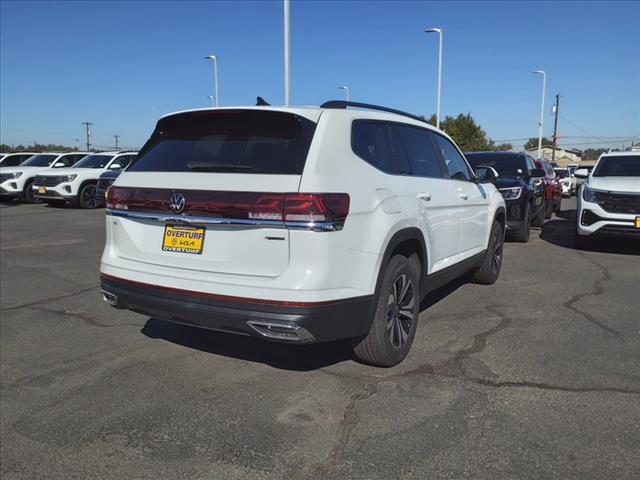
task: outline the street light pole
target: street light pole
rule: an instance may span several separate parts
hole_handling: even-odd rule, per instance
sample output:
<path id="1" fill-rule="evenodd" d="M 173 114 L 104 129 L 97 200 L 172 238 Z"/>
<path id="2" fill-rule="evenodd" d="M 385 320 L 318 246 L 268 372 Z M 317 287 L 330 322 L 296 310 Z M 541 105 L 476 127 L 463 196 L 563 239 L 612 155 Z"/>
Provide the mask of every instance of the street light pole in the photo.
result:
<path id="1" fill-rule="evenodd" d="M 439 42 L 438 65 L 438 77 L 437 96 L 436 119 L 436 127 L 439 128 L 440 126 L 440 116 L 441 94 L 442 68 L 443 37 L 443 32 L 441 28 L 429 28 L 425 29 L 426 33 L 439 33 Z"/>
<path id="2" fill-rule="evenodd" d="M 556 96 L 556 101 L 554 107 L 555 118 L 554 121 L 553 144 L 552 157 L 552 165 L 555 161 L 556 147 L 558 137 L 557 134 L 558 114 L 559 108 L 559 104 L 560 94 L 559 92 Z"/>
<path id="3" fill-rule="evenodd" d="M 214 94 L 215 102 L 212 104 L 216 107 L 218 107 L 218 101 L 219 97 L 218 90 L 218 70 L 217 57 L 214 55 L 209 55 L 204 57 L 205 59 L 209 59 L 213 61 L 214 69 Z"/>
<path id="4" fill-rule="evenodd" d="M 290 4 L 289 0 L 284 0 L 284 87 L 285 107 L 288 107 L 290 103 Z"/>
<path id="5" fill-rule="evenodd" d="M 543 70 L 537 70 L 532 72 L 534 74 L 540 74 L 543 76 L 542 89 L 541 108 L 539 126 L 539 131 L 538 154 L 538 158 L 541 159 L 542 157 L 542 139 L 543 129 L 544 107 L 545 100 L 546 82 L 546 72 Z"/>
<path id="6" fill-rule="evenodd" d="M 345 90 L 346 100 L 347 101 L 351 100 L 350 99 L 349 91 L 349 87 L 345 85 L 346 86 L 339 86 L 338 88 L 342 90 Z"/>

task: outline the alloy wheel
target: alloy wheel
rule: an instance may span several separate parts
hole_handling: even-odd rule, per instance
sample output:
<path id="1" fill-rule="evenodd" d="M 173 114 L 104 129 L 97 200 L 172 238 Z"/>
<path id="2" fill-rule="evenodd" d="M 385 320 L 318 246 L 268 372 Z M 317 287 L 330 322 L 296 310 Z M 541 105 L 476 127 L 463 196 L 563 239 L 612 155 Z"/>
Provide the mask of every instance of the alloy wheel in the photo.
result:
<path id="1" fill-rule="evenodd" d="M 492 244 L 493 246 L 491 267 L 494 274 L 498 272 L 500 268 L 502 259 L 503 251 L 503 238 L 501 233 L 501 229 L 495 227 L 493 234 L 493 240 Z"/>
<path id="2" fill-rule="evenodd" d="M 96 187 L 93 185 L 89 185 L 83 189 L 82 194 L 82 200 L 81 205 L 85 208 L 95 208 L 96 204 L 95 193 L 96 195 Z"/>
<path id="3" fill-rule="evenodd" d="M 396 348 L 401 348 L 406 342 L 409 335 L 414 318 L 414 306 L 415 298 L 413 284 L 406 274 L 401 274 L 393 281 L 393 287 L 388 299 L 387 322 L 386 327 L 390 342 Z"/>

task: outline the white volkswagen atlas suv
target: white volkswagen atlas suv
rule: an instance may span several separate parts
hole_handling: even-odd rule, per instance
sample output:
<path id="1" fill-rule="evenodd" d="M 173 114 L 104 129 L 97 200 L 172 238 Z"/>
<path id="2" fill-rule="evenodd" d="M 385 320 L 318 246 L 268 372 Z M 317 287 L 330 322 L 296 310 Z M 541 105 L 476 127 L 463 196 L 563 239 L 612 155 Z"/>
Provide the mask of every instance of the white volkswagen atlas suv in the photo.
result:
<path id="1" fill-rule="evenodd" d="M 34 196 L 39 200 L 50 204 L 61 203 L 70 203 L 73 207 L 88 208 L 95 208 L 99 205 L 96 199 L 96 186 L 101 173 L 112 170 L 121 170 L 127 166 L 138 152 L 126 152 L 114 151 L 110 152 L 95 153 L 88 155 L 70 169 L 61 174 L 57 172 L 44 172 L 36 176 L 32 186 Z"/>
<path id="2" fill-rule="evenodd" d="M 102 297 L 113 306 L 178 323 L 285 342 L 319 342 L 349 338 L 359 360 L 386 367 L 399 363 L 407 354 L 415 336 L 422 297 L 455 277 L 469 272 L 477 283 L 495 283 L 501 269 L 506 208 L 502 196 L 491 183 L 480 183 L 459 149 L 447 135 L 414 116 L 386 108 L 351 102 L 333 101 L 314 108 L 250 107 L 218 108 L 178 112 L 162 117 L 139 155 L 107 191 L 106 243 L 100 265 Z"/>
<path id="3" fill-rule="evenodd" d="M 17 198 L 28 203 L 34 203 L 38 201 L 33 195 L 32 185 L 37 174 L 44 172 L 58 171 L 60 169 L 68 168 L 87 155 L 87 152 L 72 152 L 70 153 L 49 153 L 31 154 L 29 158 L 21 163 L 17 166 L 4 168 L 0 168 L 0 196 L 5 199 Z"/>
<path id="4" fill-rule="evenodd" d="M 611 152 L 602 155 L 580 189 L 577 195 L 577 210 L 576 233 L 575 237 L 577 245 L 588 243 L 588 239 L 595 235 L 640 237 L 640 152 Z"/>

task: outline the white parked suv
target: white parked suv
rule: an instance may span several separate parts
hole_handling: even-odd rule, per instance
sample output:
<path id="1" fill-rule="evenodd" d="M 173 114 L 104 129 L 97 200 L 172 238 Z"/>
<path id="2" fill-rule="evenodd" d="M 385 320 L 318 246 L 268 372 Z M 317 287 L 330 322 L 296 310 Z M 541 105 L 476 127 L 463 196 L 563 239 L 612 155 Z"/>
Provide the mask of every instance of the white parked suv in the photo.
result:
<path id="1" fill-rule="evenodd" d="M 555 173 L 560 182 L 563 196 L 570 196 L 575 193 L 576 183 L 576 179 L 568 168 L 554 168 Z"/>
<path id="2" fill-rule="evenodd" d="M 58 170 L 70 167 L 79 160 L 88 154 L 84 152 L 71 152 L 69 153 L 50 153 L 30 154 L 30 158 L 24 161 L 17 166 L 4 168 L 0 166 L 0 196 L 6 199 L 17 198 L 32 204 L 38 200 L 34 198 L 32 186 L 35 176 L 41 172 Z"/>
<path id="3" fill-rule="evenodd" d="M 390 366 L 399 363 L 407 354 L 415 336 L 421 300 L 427 293 L 468 272 L 477 283 L 495 283 L 501 269 L 506 205 L 493 184 L 480 182 L 451 138 L 416 117 L 390 109 L 351 102 L 334 101 L 315 108 L 245 107 L 184 111 L 162 117 L 138 157 L 107 191 L 106 244 L 100 264 L 102 297 L 113 306 L 180 323 L 285 342 L 317 342 L 350 338 L 358 358 L 373 365 Z"/>
<path id="4" fill-rule="evenodd" d="M 74 206 L 82 208 L 95 208 L 98 204 L 96 200 L 96 186 L 100 175 L 106 171 L 126 168 L 138 152 L 123 152 L 115 151 L 89 154 L 71 168 L 61 173 L 48 171 L 37 175 L 32 187 L 35 198 L 51 204 L 60 203 L 69 203 Z"/>
<path id="5" fill-rule="evenodd" d="M 577 195 L 577 216 L 575 240 L 578 246 L 585 244 L 592 235 L 625 236 L 640 238 L 640 152 L 613 152 L 602 155 L 580 189 Z"/>

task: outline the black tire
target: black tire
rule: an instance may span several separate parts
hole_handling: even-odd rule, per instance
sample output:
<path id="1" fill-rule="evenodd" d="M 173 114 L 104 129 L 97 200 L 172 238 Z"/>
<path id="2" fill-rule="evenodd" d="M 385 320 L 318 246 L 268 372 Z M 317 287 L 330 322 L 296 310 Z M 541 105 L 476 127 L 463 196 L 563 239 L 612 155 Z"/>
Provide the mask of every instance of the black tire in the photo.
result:
<path id="1" fill-rule="evenodd" d="M 504 236 L 503 226 L 498 221 L 494 221 L 491 232 L 486 255 L 481 266 L 473 273 L 472 281 L 476 283 L 488 285 L 496 282 L 500 274 L 503 256 Z"/>
<path id="2" fill-rule="evenodd" d="M 26 203 L 34 204 L 41 203 L 41 201 L 34 196 L 32 187 L 33 185 L 34 180 L 29 180 L 31 181 L 27 181 L 23 190 L 23 198 Z"/>
<path id="3" fill-rule="evenodd" d="M 553 211 L 553 198 L 552 198 L 547 202 L 545 199 L 545 219 L 550 219 L 552 215 Z"/>
<path id="4" fill-rule="evenodd" d="M 85 209 L 95 209 L 97 204 L 96 199 L 96 184 L 92 183 L 88 183 L 83 186 L 80 190 L 78 196 L 77 204 L 80 208 Z"/>
<path id="5" fill-rule="evenodd" d="M 519 230 L 515 231 L 511 236 L 514 241 L 522 243 L 526 243 L 529 241 L 531 224 L 530 219 L 530 206 L 528 203 L 526 209 L 523 222 Z"/>
<path id="6" fill-rule="evenodd" d="M 384 367 L 390 367 L 398 364 L 407 356 L 415 336 L 420 306 L 419 275 L 415 262 L 401 255 L 394 255 L 386 267 L 379 293 L 376 299 L 376 307 L 369 333 L 365 336 L 353 341 L 353 350 L 356 357 L 364 363 Z"/>
<path id="7" fill-rule="evenodd" d="M 541 227 L 544 225 L 545 219 L 545 207 L 544 198 L 543 200 L 543 204 L 539 207 L 538 212 L 532 223 L 533 226 L 537 227 Z"/>

